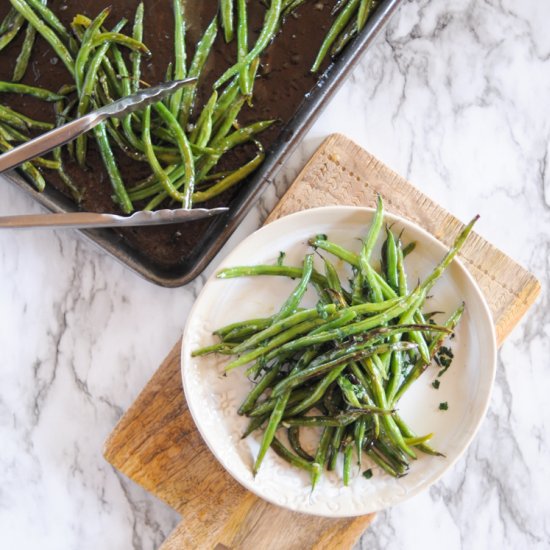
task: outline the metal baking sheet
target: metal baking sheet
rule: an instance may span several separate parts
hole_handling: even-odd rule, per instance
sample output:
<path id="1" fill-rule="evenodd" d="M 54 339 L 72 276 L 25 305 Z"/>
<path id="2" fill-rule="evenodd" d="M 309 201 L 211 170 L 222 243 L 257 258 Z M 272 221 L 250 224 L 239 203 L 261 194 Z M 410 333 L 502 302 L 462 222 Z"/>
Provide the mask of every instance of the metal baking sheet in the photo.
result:
<path id="1" fill-rule="evenodd" d="M 265 161 L 231 200 L 228 214 L 211 219 L 201 233 L 201 240 L 190 254 L 168 268 L 152 260 L 131 245 L 114 230 L 105 229 L 80 232 L 87 238 L 134 271 L 153 283 L 167 287 L 176 287 L 185 285 L 201 273 L 225 243 L 274 177 L 333 95 L 386 24 L 403 0 L 383 0 L 377 7 L 360 36 L 350 43 L 319 79 L 316 86 L 307 94 L 289 122 L 283 128 L 274 144 L 269 149 Z M 51 188 L 40 194 L 18 173 L 8 173 L 8 178 L 27 192 L 38 202 L 52 212 L 75 211 L 75 205 L 61 193 Z"/>

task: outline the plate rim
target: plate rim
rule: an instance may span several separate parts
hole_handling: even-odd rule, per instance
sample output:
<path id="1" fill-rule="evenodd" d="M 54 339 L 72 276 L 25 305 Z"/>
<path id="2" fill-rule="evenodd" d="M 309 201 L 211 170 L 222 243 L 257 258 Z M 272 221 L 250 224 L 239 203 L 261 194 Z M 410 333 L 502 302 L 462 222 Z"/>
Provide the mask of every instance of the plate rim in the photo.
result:
<path id="1" fill-rule="evenodd" d="M 440 480 L 459 460 L 470 446 L 487 414 L 493 391 L 496 374 L 497 358 L 497 346 L 496 331 L 491 311 L 481 288 L 458 255 L 451 264 L 456 264 L 471 285 L 479 302 L 484 318 L 483 323 L 489 330 L 491 337 L 490 350 L 485 353 L 490 360 L 490 373 L 488 390 L 481 407 L 481 411 L 466 441 L 451 459 L 447 458 L 446 466 L 433 479 L 407 491 L 406 497 L 390 504 L 367 512 L 363 511 L 352 512 L 348 511 L 340 513 L 331 511 L 321 513 L 310 510 L 298 509 L 290 505 L 284 505 L 260 493 L 253 483 L 246 479 L 242 479 L 230 469 L 211 445 L 204 433 L 197 419 L 199 415 L 194 406 L 187 398 L 187 387 L 185 363 L 185 342 L 190 329 L 190 325 L 201 298 L 210 283 L 216 280 L 216 275 L 220 270 L 230 266 L 232 258 L 253 238 L 274 226 L 283 225 L 290 219 L 314 215 L 320 211 L 351 212 L 364 212 L 372 215 L 377 210 L 371 206 L 329 205 L 300 210 L 281 217 L 255 230 L 238 243 L 221 261 L 207 279 L 195 300 L 186 320 L 181 340 L 180 357 L 180 368 L 184 395 L 188 409 L 203 440 L 217 461 L 230 476 L 247 490 L 271 504 L 299 513 L 336 519 L 350 518 L 378 512 L 406 501 L 426 490 Z M 421 233 L 422 237 L 440 249 L 444 253 L 450 248 L 419 225 L 404 217 L 385 210 L 384 221 L 396 222 L 413 228 Z"/>

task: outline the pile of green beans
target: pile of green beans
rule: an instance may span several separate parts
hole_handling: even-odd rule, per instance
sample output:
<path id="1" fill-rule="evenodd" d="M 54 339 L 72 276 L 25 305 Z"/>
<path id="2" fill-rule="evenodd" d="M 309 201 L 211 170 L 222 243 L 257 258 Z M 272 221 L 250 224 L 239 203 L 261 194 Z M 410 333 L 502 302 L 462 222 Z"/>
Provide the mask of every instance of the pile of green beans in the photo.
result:
<path id="1" fill-rule="evenodd" d="M 53 152 L 51 159 L 36 159 L 23 165 L 22 169 L 40 192 L 46 187 L 42 169 L 55 170 L 78 203 L 85 192 L 71 178 L 65 168 L 66 161 L 75 161 L 81 169 L 88 169 L 89 139 L 95 139 L 113 190 L 113 202 L 125 213 L 130 213 L 136 208 L 152 210 L 167 202 L 188 208 L 217 196 L 248 177 L 264 161 L 264 151 L 256 136 L 271 126 L 274 120 L 259 121 L 241 128 L 237 118 L 246 103 L 251 106 L 255 79 L 261 56 L 278 33 L 285 19 L 303 4 L 304 0 L 267 0 L 263 24 L 254 43 L 249 43 L 250 26 L 247 11 L 247 0 L 219 0 L 219 15 L 209 23 L 188 62 L 186 48 L 186 22 L 183 0 L 172 0 L 174 19 L 174 58 L 167 71 L 166 79 L 201 78 L 220 25 L 226 42 L 236 41 L 237 59 L 214 83 L 211 96 L 204 105 L 197 105 L 197 84 L 184 88 L 151 108 L 128 116 L 121 122 L 114 120 L 100 124 L 91 134 L 79 137 L 75 142 Z M 15 60 L 12 82 L 0 82 L 0 93 L 24 94 L 52 104 L 58 126 L 148 85 L 141 78 L 142 59 L 152 54 L 143 42 L 144 3 L 137 6 L 130 34 L 122 33 L 128 22 L 123 19 L 108 29 L 109 7 L 92 19 L 77 14 L 68 29 L 44 0 L 10 0 L 11 9 L 0 25 L 0 53 L 21 33 L 25 34 L 20 52 Z M 334 21 L 311 70 L 316 72 L 328 53 L 335 54 L 363 27 L 376 0 L 338 0 L 333 9 Z M 37 34 L 44 39 L 72 77 L 74 83 L 55 92 L 19 83 L 26 75 Z M 6 151 L 53 126 L 0 105 L 0 151 Z M 248 162 L 228 172 L 216 172 L 215 168 L 225 155 L 233 149 L 249 142 L 256 144 L 257 152 Z M 131 187 L 127 185 L 119 167 L 120 154 L 149 165 L 151 175 Z M 129 63 L 124 50 L 129 52 Z"/>
<path id="2" fill-rule="evenodd" d="M 267 275 L 299 279 L 297 286 L 274 316 L 233 323 L 214 331 L 220 342 L 193 352 L 193 356 L 217 353 L 230 357 L 226 371 L 245 366 L 254 386 L 237 412 L 250 418 L 244 437 L 258 430 L 263 430 L 261 445 L 254 464 L 255 475 L 270 447 L 292 465 L 310 472 L 314 488 L 324 468 L 333 470 L 342 454 L 343 483 L 348 485 L 354 460 L 362 467 L 364 453 L 376 465 L 394 477 L 406 475 L 418 452 L 440 455 L 427 442 L 433 434 L 417 436 L 396 411 L 399 400 L 410 386 L 429 366 L 447 337 L 453 334 L 464 309 L 463 303 L 440 326 L 423 312 L 427 294 L 453 260 L 468 236 L 477 218 L 471 221 L 460 234 L 448 252 L 427 278 L 410 291 L 403 258 L 414 246 L 403 247 L 401 239 L 387 226 L 379 270 L 373 259 L 373 251 L 383 228 L 384 214 L 382 201 L 379 197 L 375 215 L 358 254 L 342 247 L 321 234 L 313 237 L 309 243 L 317 253 L 326 252 L 348 265 L 352 275 L 347 289 L 333 263 L 322 253 L 323 273 L 314 268 L 314 253 L 307 254 L 302 265 L 295 267 L 278 264 L 226 268 L 216 275 L 221 279 Z M 314 427 L 321 431 L 316 451 L 304 449 L 300 441 L 300 430 Z M 314 308 L 304 308 L 300 305 L 309 286 L 316 290 L 318 301 Z M 286 433 L 289 449 L 279 437 Z"/>
<path id="3" fill-rule="evenodd" d="M 144 210 L 155 209 L 166 201 L 175 202 L 186 208 L 211 199 L 242 181 L 260 165 L 264 158 L 264 151 L 256 136 L 271 126 L 274 120 L 265 120 L 242 126 L 238 122 L 240 111 L 252 94 L 259 61 L 256 48 L 246 53 L 246 61 L 237 73 L 216 89 L 204 106 L 197 106 L 197 85 L 190 86 L 175 93 L 168 99 L 140 112 L 131 114 L 121 122 L 113 119 L 96 127 L 93 133 L 113 190 L 113 200 L 124 213 L 132 213 L 136 202 Z M 146 84 L 141 79 L 141 59 L 152 55 L 143 41 L 144 4 L 140 3 L 136 11 L 130 36 L 121 32 L 128 22 L 122 19 L 110 29 L 105 26 L 111 10 L 106 8 L 92 20 L 83 15 L 77 15 L 68 30 L 43 0 L 10 0 L 12 8 L 0 27 L 0 50 L 7 46 L 24 27 L 29 31 L 17 61 L 13 82 L 0 82 L 0 93 L 25 94 L 54 104 L 57 126 L 134 92 Z M 207 27 L 188 63 L 185 44 L 186 25 L 182 0 L 173 0 L 174 25 L 174 61 L 168 69 L 166 79 L 201 78 L 218 32 L 216 17 Z M 56 92 L 17 83 L 25 73 L 36 33 L 44 38 L 72 76 L 74 83 Z M 40 167 L 56 170 L 77 201 L 81 200 L 82 192 L 65 171 L 64 162 L 69 158 L 86 171 L 90 135 L 83 135 L 63 149 L 53 152 L 53 160 L 38 159 L 21 167 L 39 190 L 44 190 L 45 182 Z M 30 130 L 51 130 L 52 124 L 35 121 L 4 106 L 0 106 L 0 151 L 32 138 Z M 126 186 L 116 157 L 122 154 L 149 165 L 152 174 L 131 187 Z M 213 172 L 216 166 L 228 152 L 247 143 L 254 143 L 258 152 L 245 164 L 227 172 Z M 239 20 L 244 27 L 247 23 L 245 10 Z M 246 37 L 240 29 L 239 35 L 245 48 Z M 130 51 L 129 64 L 122 50 Z"/>

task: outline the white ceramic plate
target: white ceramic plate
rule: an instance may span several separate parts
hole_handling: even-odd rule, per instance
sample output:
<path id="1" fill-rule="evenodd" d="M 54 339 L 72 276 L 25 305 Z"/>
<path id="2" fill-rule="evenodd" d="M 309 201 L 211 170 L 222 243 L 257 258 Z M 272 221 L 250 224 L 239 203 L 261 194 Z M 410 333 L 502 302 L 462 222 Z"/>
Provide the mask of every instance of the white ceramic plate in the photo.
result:
<path id="1" fill-rule="evenodd" d="M 189 408 L 200 432 L 213 453 L 230 474 L 249 490 L 272 503 L 300 512 L 333 517 L 355 516 L 374 512 L 403 501 L 435 482 L 462 454 L 474 436 L 487 409 L 495 372 L 496 350 L 494 330 L 489 309 L 477 285 L 461 263 L 455 261 L 433 289 L 428 309 L 451 313 L 464 299 L 466 309 L 452 345 L 455 356 L 451 367 L 442 378 L 439 391 L 431 386 L 439 370 L 432 366 L 409 390 L 399 404 L 400 414 L 418 434 L 436 433 L 430 444 L 445 454 L 445 458 L 422 455 L 411 464 L 410 473 L 397 480 L 373 467 L 374 477 L 366 481 L 356 465 L 352 482 L 344 488 L 341 478 L 341 464 L 335 473 L 325 473 L 312 494 L 308 474 L 290 466 L 270 449 L 256 478 L 251 473 L 253 461 L 259 447 L 259 434 L 242 440 L 241 435 L 249 421 L 237 414 L 237 409 L 251 387 L 242 367 L 224 376 L 225 358 L 220 356 L 190 357 L 190 351 L 215 342 L 214 330 L 229 323 L 274 314 L 297 283 L 282 277 L 256 277 L 222 280 L 211 277 L 200 294 L 189 316 L 182 343 L 182 372 L 184 389 Z M 281 250 L 286 252 L 285 264 L 299 266 L 309 249 L 307 239 L 322 232 L 341 245 L 358 251 L 373 214 L 372 209 L 353 207 L 328 207 L 303 211 L 278 220 L 247 237 L 219 267 L 275 263 Z M 403 219 L 386 214 L 386 223 L 393 223 L 396 234 L 404 229 L 404 242 L 417 241 L 416 250 L 405 261 L 411 285 L 428 274 L 446 252 L 446 247 L 423 230 Z M 313 305 L 316 297 L 311 293 L 303 303 Z M 449 403 L 448 411 L 439 411 L 439 402 Z M 336 264 L 343 273 L 347 267 L 335 260 Z M 373 258 L 380 258 L 377 250 Z M 364 458 L 363 471 L 368 461 Z"/>

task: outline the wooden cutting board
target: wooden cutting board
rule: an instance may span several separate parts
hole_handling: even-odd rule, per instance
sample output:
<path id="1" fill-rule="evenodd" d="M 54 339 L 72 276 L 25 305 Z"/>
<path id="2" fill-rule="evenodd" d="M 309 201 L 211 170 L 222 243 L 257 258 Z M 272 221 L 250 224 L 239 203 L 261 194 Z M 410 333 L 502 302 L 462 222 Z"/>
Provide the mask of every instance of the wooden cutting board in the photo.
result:
<path id="1" fill-rule="evenodd" d="M 267 550 L 347 549 L 352 547 L 362 533 L 373 520 L 374 514 L 357 518 L 332 520 L 294 513 L 264 502 L 245 490 L 218 464 L 197 431 L 184 399 L 180 374 L 180 343 L 179 341 L 133 405 L 120 421 L 106 443 L 104 453 L 107 460 L 126 475 L 178 511 L 184 518 L 162 546 L 162 550 L 198 549 Z M 266 223 L 293 212 L 313 207 L 339 204 L 374 206 L 377 193 L 382 195 L 387 210 L 412 220 L 449 246 L 462 227 L 459 221 L 360 147 L 341 135 L 331 135 L 320 147 L 267 219 Z M 541 287 L 535 277 L 478 235 L 472 235 L 462 251 L 461 257 L 483 291 L 492 310 L 499 346 L 536 299 Z"/>

